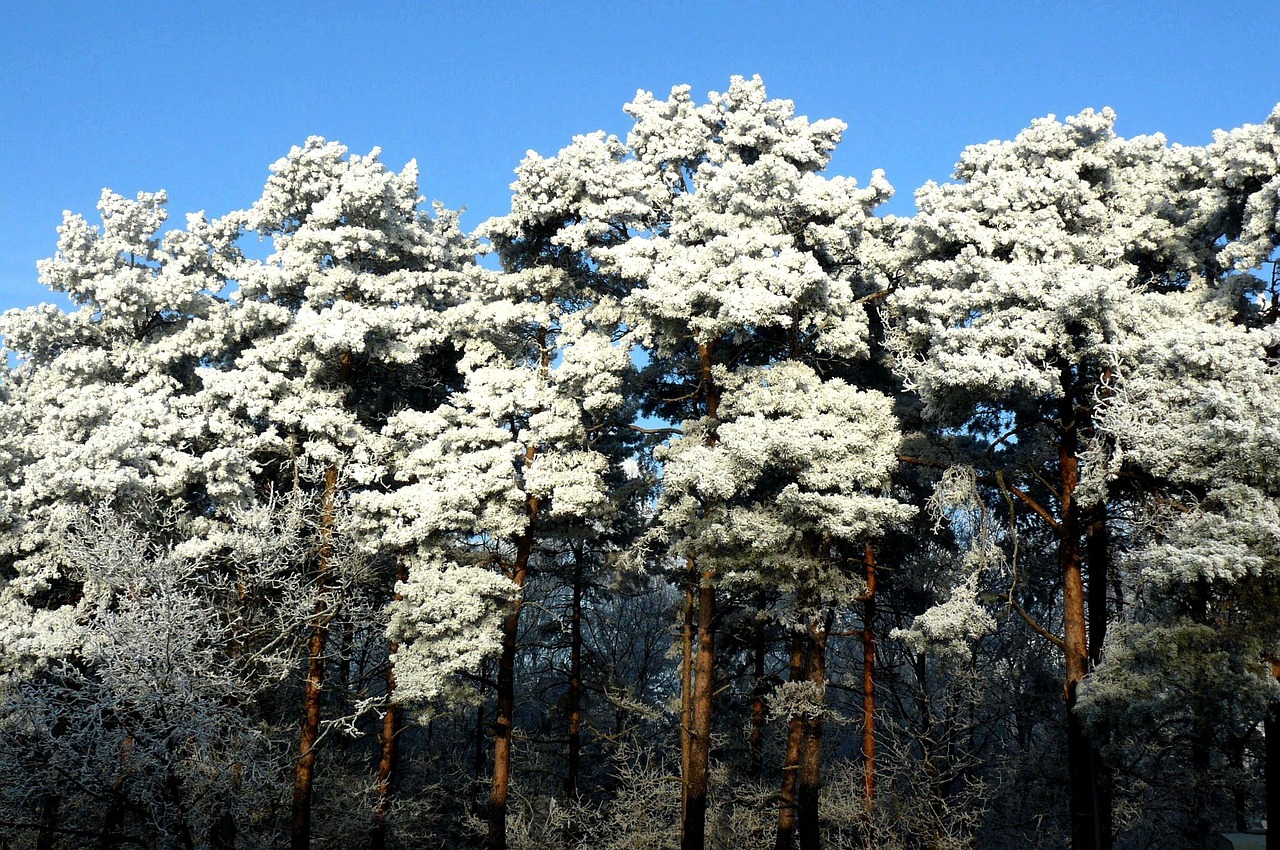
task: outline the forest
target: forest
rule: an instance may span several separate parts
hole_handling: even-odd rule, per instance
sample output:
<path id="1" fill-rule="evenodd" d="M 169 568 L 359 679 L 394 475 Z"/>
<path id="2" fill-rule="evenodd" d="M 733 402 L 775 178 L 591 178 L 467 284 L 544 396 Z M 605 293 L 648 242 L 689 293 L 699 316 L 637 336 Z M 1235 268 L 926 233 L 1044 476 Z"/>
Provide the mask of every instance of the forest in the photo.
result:
<path id="1" fill-rule="evenodd" d="M 59 302 L 4 312 L 0 407 L 0 848 L 648 850 L 961 850 L 965 848 L 1201 848 L 1205 835 L 1280 824 L 1280 182 L 1280 109 L 1195 147 L 1117 134 L 1111 109 L 1036 120 L 1015 137 L 962 150 L 951 182 L 919 187 L 912 216 L 877 212 L 895 191 L 879 170 L 864 181 L 825 173 L 846 124 L 805 118 L 756 79 L 733 78 L 723 93 L 636 93 L 625 138 L 588 132 L 549 157 L 530 151 L 515 171 L 509 212 L 464 233 L 457 211 L 426 203 L 413 161 L 399 170 L 315 136 L 273 164 L 260 198 L 218 219 L 196 212 L 168 230 L 165 192 L 102 193 L 96 222 L 68 211 L 38 278 Z"/>

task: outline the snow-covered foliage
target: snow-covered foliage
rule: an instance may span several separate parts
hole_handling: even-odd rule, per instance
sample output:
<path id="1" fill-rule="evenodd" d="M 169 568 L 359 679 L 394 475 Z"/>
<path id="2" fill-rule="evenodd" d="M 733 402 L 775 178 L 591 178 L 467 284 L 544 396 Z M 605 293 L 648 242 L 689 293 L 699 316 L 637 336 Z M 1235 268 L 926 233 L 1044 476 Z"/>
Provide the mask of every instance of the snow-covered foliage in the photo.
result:
<path id="1" fill-rule="evenodd" d="M 1091 370 L 1096 375 L 1113 362 L 1115 345 L 1140 331 L 1159 294 L 1150 289 L 1167 276 L 1194 269 L 1196 261 L 1183 222 L 1181 184 L 1198 160 L 1186 149 L 1168 146 L 1160 135 L 1125 139 L 1114 134 L 1115 113 L 1087 111 L 1059 122 L 1050 117 L 1036 122 L 1012 141 L 968 147 L 956 168 L 957 183 L 928 184 L 917 192 L 918 211 L 906 233 L 907 281 L 893 297 L 894 333 L 891 339 L 902 373 L 936 414 L 952 422 L 967 421 L 982 402 L 1018 403 L 1019 399 L 1057 397 L 1064 369 Z"/>
<path id="2" fill-rule="evenodd" d="M 950 183 L 921 187 L 912 218 L 874 215 L 893 190 L 877 170 L 866 186 L 825 172 L 846 125 L 802 116 L 753 77 L 696 103 L 687 85 L 633 99 L 626 138 L 587 133 L 549 158 L 530 152 L 516 169 L 510 212 L 464 235 L 455 212 L 424 208 L 414 163 L 398 171 L 315 136 L 275 163 L 259 200 L 218 220 L 199 213 L 165 234 L 165 193 L 101 194 L 98 225 L 68 212 L 39 278 L 71 303 L 7 311 L 0 320 L 7 360 L 0 368 L 0 774 L 23 777 L 0 790 L 0 831 L 180 847 L 279 846 L 300 692 L 323 748 L 348 733 L 328 796 L 371 797 L 360 740 L 409 740 L 418 802 L 389 806 L 392 767 L 379 777 L 379 811 L 462 836 L 481 822 L 456 780 L 483 780 L 484 737 L 540 724 L 514 748 L 510 846 L 659 846 L 676 842 L 683 809 L 663 742 L 684 739 L 686 802 L 706 793 L 708 840 L 733 847 L 771 846 L 784 728 L 802 722 L 812 802 L 821 722 L 844 753 L 847 715 L 879 720 L 880 761 L 844 761 L 822 792 L 821 830 L 830 846 L 975 846 L 987 796 L 1010 776 L 1037 776 L 1062 733 L 1062 693 L 1095 737 L 1068 744 L 1116 766 L 1106 783 L 1131 810 L 1159 783 L 1208 789 L 1207 770 L 1231 763 L 1215 791 L 1247 821 L 1264 713 L 1280 700 L 1275 659 L 1280 658 L 1280 295 L 1259 270 L 1280 246 L 1280 110 L 1195 148 L 1117 135 L 1111 110 L 1038 120 L 1015 138 L 967 148 Z M 543 788 L 569 717 L 577 743 L 566 800 Z M 356 843 L 361 826 L 316 819 L 331 846 Z M 1169 791 L 1167 807 L 1203 812 L 1208 797 Z M 864 764 L 880 771 L 881 797 L 863 791 Z M 253 236 L 270 242 L 269 257 L 240 249 Z M 1024 625 L 1059 650 L 1028 649 Z M 400 703 L 418 708 L 415 727 L 396 720 Z M 475 262 L 480 250 L 495 252 L 501 272 Z"/>
<path id="3" fill-rule="evenodd" d="M 658 455 L 665 473 L 659 513 L 664 526 L 682 531 L 676 550 L 679 554 L 697 554 L 723 562 L 726 582 L 764 583 L 792 590 L 815 583 L 814 569 L 822 573 L 816 588 L 826 602 L 849 602 L 864 590 L 860 583 L 818 563 L 811 542 L 822 537 L 851 544 L 878 537 L 913 511 L 887 495 L 890 476 L 896 464 L 897 433 L 888 398 L 874 391 L 862 391 L 835 377 L 824 382 L 809 366 L 790 360 L 771 366 L 746 367 L 719 379 L 724 393 L 714 425 L 715 440 L 707 440 L 707 425 L 693 422 Z"/>
<path id="4" fill-rule="evenodd" d="M 385 406 L 404 402 L 387 391 L 433 396 L 449 366 L 437 362 L 447 337 L 437 314 L 455 302 L 470 271 L 475 246 L 459 232 L 456 214 L 437 208 L 435 219 L 421 212 L 416 167 L 412 162 L 397 175 L 379 162 L 377 149 L 367 156 L 348 156 L 345 147 L 314 137 L 275 164 L 262 197 L 242 216 L 247 226 L 272 239 L 275 250 L 265 261 L 244 260 L 234 272 L 240 286 L 219 316 L 226 346 L 221 357 L 201 374 L 206 415 L 222 446 L 232 444 L 252 458 L 289 458 L 290 463 L 316 475 L 330 464 L 351 465 L 347 475 L 365 484 L 376 472 L 365 467 L 378 420 L 389 412 Z M 219 497 L 231 498 L 235 492 L 228 481 Z M 249 481 L 240 481 L 242 492 L 248 493 Z"/>
<path id="5" fill-rule="evenodd" d="M 220 540 L 221 573 L 209 575 L 206 562 L 149 538 L 136 521 L 154 528 L 156 516 L 128 519 L 107 508 L 69 513 L 60 532 L 59 550 L 69 576 L 81 583 L 84 595 L 59 630 L 63 646 L 36 671 L 9 668 L 0 679 L 0 764 L 8 773 L 25 777 L 22 783 L 9 783 L 1 801 L 11 812 L 44 795 L 61 795 L 69 822 L 91 822 L 105 804 L 169 845 L 181 835 L 206 834 L 215 822 L 230 816 L 249 826 L 264 817 L 287 763 L 281 741 L 263 724 L 254 702 L 278 686 L 292 666 L 294 644 L 303 630 L 309 597 L 297 569 L 307 550 L 286 505 L 245 514 L 235 536 Z"/>

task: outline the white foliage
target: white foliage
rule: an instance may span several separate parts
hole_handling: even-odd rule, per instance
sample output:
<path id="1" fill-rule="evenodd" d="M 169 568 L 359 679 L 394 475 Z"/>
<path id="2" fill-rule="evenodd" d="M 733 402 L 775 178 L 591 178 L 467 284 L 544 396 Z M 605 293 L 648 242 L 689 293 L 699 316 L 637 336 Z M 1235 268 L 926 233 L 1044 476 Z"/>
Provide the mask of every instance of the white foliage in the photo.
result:
<path id="1" fill-rule="evenodd" d="M 484 567 L 447 563 L 428 556 L 412 559 L 408 566 L 409 580 L 396 588 L 402 599 L 392 604 L 388 637 L 399 646 L 394 658 L 397 678 L 397 699 L 410 703 L 426 704 L 443 699 L 465 699 L 474 691 L 457 678 L 457 674 L 478 672 L 482 663 L 500 651 L 499 625 L 518 590 L 502 575 Z"/>
<path id="2" fill-rule="evenodd" d="M 971 656 L 973 642 L 996 631 L 997 624 L 993 616 L 978 600 L 978 574 L 973 572 L 968 579 L 952 588 L 946 601 L 931 608 L 914 618 L 908 629 L 893 629 L 891 637 L 902 640 L 916 653 L 931 653 L 963 659 Z"/>

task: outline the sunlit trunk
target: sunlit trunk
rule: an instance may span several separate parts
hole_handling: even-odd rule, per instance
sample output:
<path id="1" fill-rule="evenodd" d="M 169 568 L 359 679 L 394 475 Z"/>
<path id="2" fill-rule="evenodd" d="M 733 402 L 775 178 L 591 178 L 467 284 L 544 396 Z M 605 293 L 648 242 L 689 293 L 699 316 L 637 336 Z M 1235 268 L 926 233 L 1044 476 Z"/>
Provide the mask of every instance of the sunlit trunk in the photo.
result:
<path id="1" fill-rule="evenodd" d="M 693 664 L 688 749 L 686 768 L 682 778 L 682 815 L 681 850 L 702 850 L 705 842 L 705 821 L 708 802 L 711 734 L 714 692 L 715 632 L 717 612 L 716 570 L 700 564 L 690 570 L 697 577 L 696 652 Z M 718 440 L 714 425 L 717 416 L 721 392 L 714 378 L 711 343 L 701 343 L 698 347 L 700 366 L 700 385 L 705 404 L 706 416 L 713 424 L 705 439 L 707 446 L 714 446 Z"/>
<path id="2" fill-rule="evenodd" d="M 1110 846 L 1109 829 L 1105 832 L 1096 805 L 1098 790 L 1094 747 L 1076 710 L 1077 688 L 1089 670 L 1085 593 L 1082 568 L 1082 530 L 1076 492 L 1079 481 L 1079 426 L 1075 385 L 1071 367 L 1064 364 L 1062 368 L 1062 398 L 1060 402 L 1060 427 L 1058 447 L 1060 482 L 1059 561 L 1063 582 L 1063 649 L 1065 665 L 1064 697 L 1067 725 L 1067 757 L 1072 850 L 1102 850 Z"/>
<path id="3" fill-rule="evenodd" d="M 798 831 L 800 850 L 820 850 L 819 798 L 821 786 L 821 759 L 823 744 L 826 677 L 826 643 L 833 616 L 829 611 L 823 621 L 810 623 L 808 631 L 807 679 L 818 702 L 804 719 L 804 735 L 800 765 L 799 791 L 797 797 Z"/>
<path id="4" fill-rule="evenodd" d="M 714 586 L 715 572 L 703 569 L 700 573 L 697 618 L 697 646 L 693 672 L 692 721 L 690 732 L 688 773 L 684 782 L 684 817 L 681 850 L 702 850 L 705 842 L 705 825 L 709 788 L 710 742 L 714 686 L 716 595 Z"/>
<path id="5" fill-rule="evenodd" d="M 291 829 L 291 850 L 307 850 L 310 846 L 312 822 L 312 798 L 325 671 L 325 651 L 331 614 L 326 597 L 331 570 L 332 542 L 338 474 L 336 465 L 330 464 L 325 474 L 320 530 L 321 546 L 317 561 L 315 585 L 316 598 L 313 616 L 312 632 L 308 645 L 308 668 L 304 692 L 298 756 L 295 766 Z"/>
<path id="6" fill-rule="evenodd" d="M 487 804 L 488 810 L 488 834 L 486 844 L 487 850 L 505 850 L 507 845 L 506 824 L 510 783 L 514 718 L 515 686 L 514 676 L 520 613 L 522 608 L 522 592 L 528 573 L 534 541 L 533 522 L 540 508 L 540 499 L 535 496 L 527 496 L 526 505 L 529 526 L 517 537 L 515 557 L 509 575 L 517 594 L 502 626 L 502 646 L 498 670 L 495 717 L 493 725 L 494 747 L 493 767 Z M 531 462 L 536 454 L 536 447 L 530 446 L 526 453 L 526 463 Z"/>
<path id="7" fill-rule="evenodd" d="M 1109 520 L 1106 503 L 1102 502 L 1091 509 L 1085 545 L 1088 574 L 1088 635 L 1090 663 L 1095 668 L 1101 661 L 1109 619 L 1108 604 L 1108 582 L 1111 569 L 1111 542 Z M 1091 744 L 1094 780 L 1094 805 L 1101 849 L 1110 847 L 1113 828 L 1114 769 L 1100 748 L 1110 734 L 1105 727 L 1097 728 Z"/>
<path id="8" fill-rule="evenodd" d="M 386 847 L 387 825 L 392 793 L 399 761 L 399 739 L 403 726 L 403 710 L 395 700 L 396 679 L 393 659 L 398 650 L 398 644 L 392 642 L 388 648 L 388 661 L 385 681 L 386 693 L 386 707 L 379 741 L 380 751 L 376 788 L 377 797 L 370 836 L 370 850 L 382 850 Z M 397 565 L 396 579 L 399 584 L 407 581 L 407 569 L 402 558 Z M 402 597 L 397 590 L 393 595 L 393 601 L 400 601 Z"/>

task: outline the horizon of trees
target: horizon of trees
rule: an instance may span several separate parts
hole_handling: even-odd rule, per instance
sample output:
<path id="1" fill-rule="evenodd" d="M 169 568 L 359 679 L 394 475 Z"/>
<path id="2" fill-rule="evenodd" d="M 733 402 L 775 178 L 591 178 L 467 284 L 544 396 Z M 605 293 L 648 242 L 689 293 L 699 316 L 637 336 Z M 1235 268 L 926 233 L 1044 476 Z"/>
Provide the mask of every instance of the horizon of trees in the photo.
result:
<path id="1" fill-rule="evenodd" d="M 0 847 L 383 848 L 823 848 L 1200 847 L 1205 834 L 1280 821 L 1280 105 L 1263 123 L 1220 133 L 1204 148 L 1115 135 L 1111 110 L 1036 120 L 1013 140 L 967 147 L 950 183 L 920 187 L 913 217 L 876 214 L 894 190 L 879 171 L 865 184 L 824 171 L 846 125 L 799 116 L 758 79 L 737 78 L 700 104 L 681 86 L 664 99 L 638 92 L 627 138 L 587 133 L 550 157 L 531 152 L 517 169 L 510 212 L 463 233 L 456 212 L 423 203 L 414 162 L 398 171 L 315 136 L 274 164 L 262 195 L 246 209 L 168 230 L 165 193 L 102 194 L 99 225 L 68 213 L 40 280 L 73 304 L 8 310 L 0 320 L 8 360 L 0 377 L 0 817 Z M 263 258 L 243 245 L 254 234 L 272 248 Z"/>

